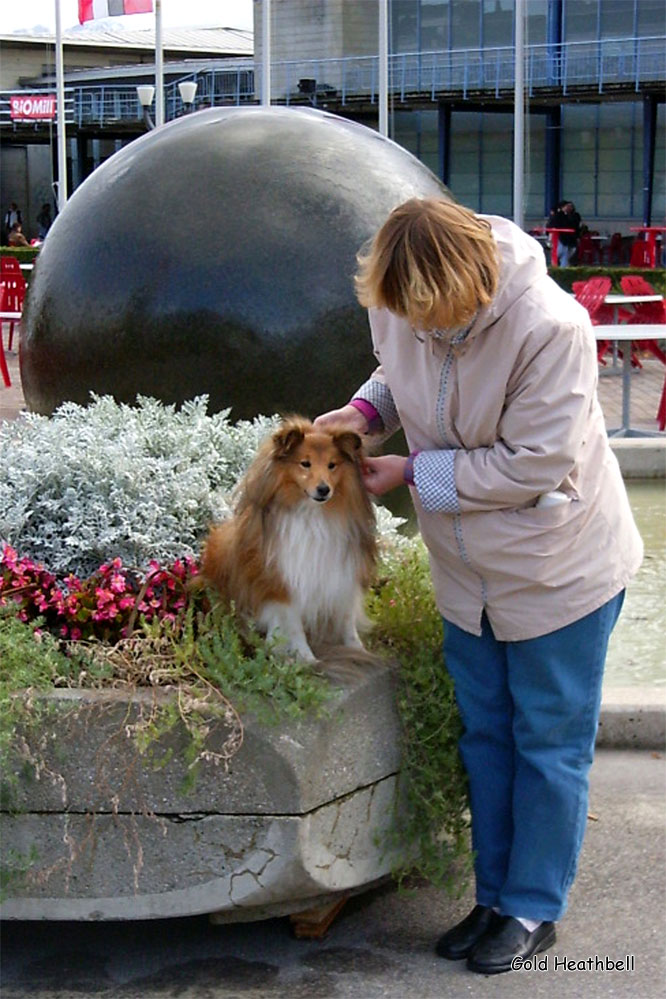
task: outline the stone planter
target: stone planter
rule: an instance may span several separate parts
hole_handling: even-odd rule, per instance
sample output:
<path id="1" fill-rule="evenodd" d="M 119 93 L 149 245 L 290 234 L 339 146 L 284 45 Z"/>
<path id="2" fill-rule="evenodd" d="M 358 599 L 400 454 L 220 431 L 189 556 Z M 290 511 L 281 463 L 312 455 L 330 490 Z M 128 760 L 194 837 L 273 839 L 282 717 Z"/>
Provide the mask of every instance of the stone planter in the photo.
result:
<path id="1" fill-rule="evenodd" d="M 187 773 L 179 735 L 155 745 L 152 759 L 141 755 L 128 728 L 156 695 L 146 690 L 130 695 L 117 691 L 61 690 L 48 696 L 49 713 L 39 734 L 28 737 L 26 748 L 39 763 L 24 767 L 19 777 L 17 810 L 1 813 L 3 865 L 19 856 L 31 858 L 27 875 L 11 887 L 0 914 L 9 919 L 99 920 L 148 918 L 213 913 L 217 921 L 239 921 L 297 912 L 375 882 L 389 872 L 393 858 L 386 856 L 379 840 L 391 821 L 399 762 L 399 729 L 391 670 L 384 666 L 355 665 L 335 674 L 337 696 L 326 719 L 267 725 L 245 717 L 243 743 L 228 767 L 203 762 L 194 790 L 185 793 L 182 785 Z M 222 721 L 215 721 L 206 745 L 214 750 L 229 732 Z M 168 748 L 174 751 L 167 765 L 154 765 Z"/>

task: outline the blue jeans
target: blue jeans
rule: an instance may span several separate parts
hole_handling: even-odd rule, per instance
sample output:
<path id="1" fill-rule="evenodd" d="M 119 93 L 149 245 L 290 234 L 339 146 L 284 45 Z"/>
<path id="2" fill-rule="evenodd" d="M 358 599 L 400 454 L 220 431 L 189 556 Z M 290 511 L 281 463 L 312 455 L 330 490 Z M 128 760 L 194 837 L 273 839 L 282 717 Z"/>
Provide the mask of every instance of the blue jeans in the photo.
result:
<path id="1" fill-rule="evenodd" d="M 567 246 L 563 244 L 561 238 L 558 244 L 558 265 L 564 267 L 570 266 L 571 262 L 576 250 L 576 246 Z"/>
<path id="2" fill-rule="evenodd" d="M 496 641 L 484 612 L 480 638 L 444 620 L 444 651 L 446 668 L 452 677 L 464 729 L 459 746 L 469 782 L 477 903 L 498 907 L 502 914 L 538 920 L 557 920 L 564 913 L 585 830 L 588 796 L 588 776 L 593 756 L 601 699 L 601 686 L 608 641 L 624 600 L 624 590 L 596 611 L 570 625 L 535 639 L 512 642 Z"/>

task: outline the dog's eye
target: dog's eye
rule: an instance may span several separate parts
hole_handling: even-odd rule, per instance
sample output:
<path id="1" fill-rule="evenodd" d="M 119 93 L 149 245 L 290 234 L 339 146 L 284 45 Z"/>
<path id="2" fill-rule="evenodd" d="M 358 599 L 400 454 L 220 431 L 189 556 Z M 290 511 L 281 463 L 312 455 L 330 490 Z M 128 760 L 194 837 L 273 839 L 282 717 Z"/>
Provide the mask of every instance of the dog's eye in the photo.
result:
<path id="1" fill-rule="evenodd" d="M 329 470 L 333 470 L 336 466 L 336 463 L 334 462 L 329 462 L 328 467 Z"/>
<path id="2" fill-rule="evenodd" d="M 304 460 L 300 462 L 300 465 L 305 468 L 310 468 L 312 463 L 308 460 Z"/>

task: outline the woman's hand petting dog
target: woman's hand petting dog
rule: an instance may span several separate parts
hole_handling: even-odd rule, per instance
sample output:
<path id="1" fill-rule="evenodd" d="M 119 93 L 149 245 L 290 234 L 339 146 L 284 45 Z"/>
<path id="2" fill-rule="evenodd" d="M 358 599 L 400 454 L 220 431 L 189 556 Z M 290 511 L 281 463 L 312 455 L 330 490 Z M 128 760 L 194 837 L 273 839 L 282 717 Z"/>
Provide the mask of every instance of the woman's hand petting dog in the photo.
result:
<path id="1" fill-rule="evenodd" d="M 368 423 L 367 419 L 359 409 L 351 405 L 347 405 L 338 409 L 327 412 L 316 417 L 313 421 L 313 426 L 318 430 L 328 430 L 332 427 L 340 428 L 344 427 L 354 431 L 359 434 L 363 435 L 368 432 Z"/>
<path id="2" fill-rule="evenodd" d="M 362 462 L 361 471 L 364 484 L 369 493 L 375 496 L 380 496 L 396 487 L 405 484 L 404 475 L 405 466 L 407 461 L 406 457 L 395 455 L 386 455 L 375 457 L 365 457 Z"/>

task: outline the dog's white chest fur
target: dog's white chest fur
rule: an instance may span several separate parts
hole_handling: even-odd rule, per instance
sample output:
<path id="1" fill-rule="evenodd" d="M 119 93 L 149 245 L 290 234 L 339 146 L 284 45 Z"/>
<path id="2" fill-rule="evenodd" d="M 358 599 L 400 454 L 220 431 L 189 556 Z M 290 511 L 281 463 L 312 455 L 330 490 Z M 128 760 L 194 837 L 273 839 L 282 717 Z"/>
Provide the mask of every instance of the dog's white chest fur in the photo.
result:
<path id="1" fill-rule="evenodd" d="M 332 516 L 310 499 L 296 507 L 277 513 L 273 521 L 268 549 L 268 562 L 277 572 L 289 591 L 289 607 L 270 605 L 261 616 L 269 633 L 281 633 L 296 653 L 308 659 L 314 658 L 308 645 L 300 640 L 299 631 L 307 632 L 311 639 L 357 647 L 361 645 L 357 630 L 357 621 L 361 616 L 362 591 L 359 579 L 360 562 L 357 538 L 343 517 Z"/>

